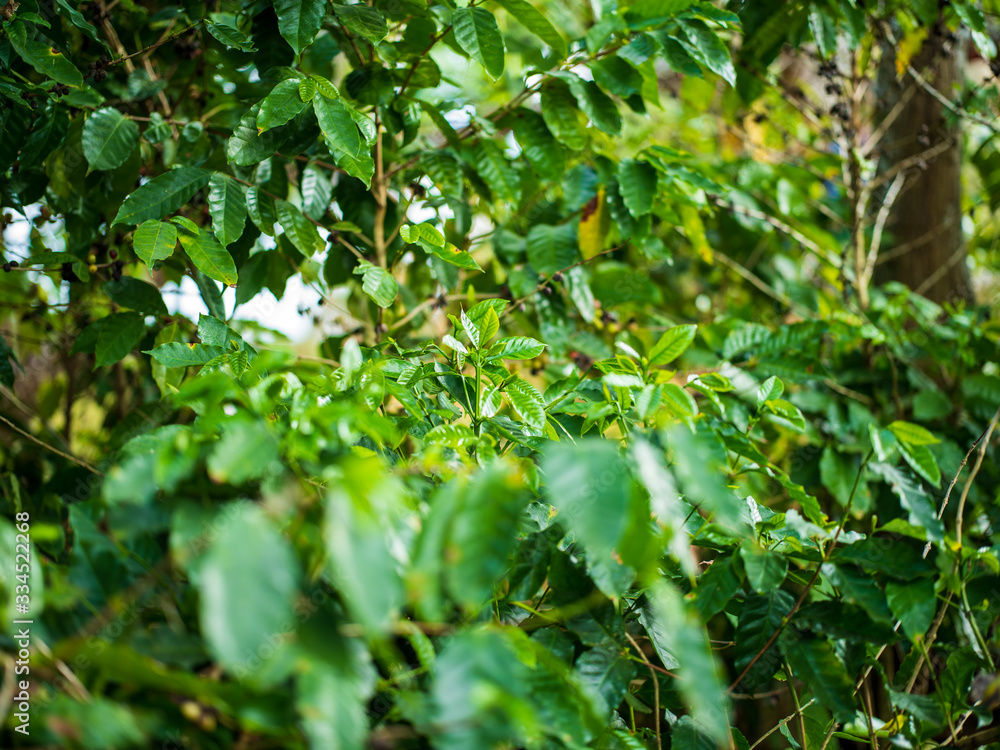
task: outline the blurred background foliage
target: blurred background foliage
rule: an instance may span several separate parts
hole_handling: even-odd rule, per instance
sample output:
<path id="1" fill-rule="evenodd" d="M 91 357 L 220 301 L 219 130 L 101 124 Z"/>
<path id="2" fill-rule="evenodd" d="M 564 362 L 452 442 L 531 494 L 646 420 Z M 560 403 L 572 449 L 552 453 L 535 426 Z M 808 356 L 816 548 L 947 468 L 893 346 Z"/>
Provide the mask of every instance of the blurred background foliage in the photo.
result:
<path id="1" fill-rule="evenodd" d="M 999 741 L 996 619 L 1000 606 L 995 429 L 1000 413 L 997 307 L 997 3 L 815 0 L 797 2 L 420 0 L 159 3 L 9 0 L 0 9 L 0 202 L 4 206 L 0 322 L 0 569 L 3 663 L 0 702 L 5 746 L 105 748 L 689 748 L 980 747 Z M 30 738 L 15 697 L 18 617 L 32 618 Z M 30 565 L 14 567 L 18 534 L 30 533 Z"/>

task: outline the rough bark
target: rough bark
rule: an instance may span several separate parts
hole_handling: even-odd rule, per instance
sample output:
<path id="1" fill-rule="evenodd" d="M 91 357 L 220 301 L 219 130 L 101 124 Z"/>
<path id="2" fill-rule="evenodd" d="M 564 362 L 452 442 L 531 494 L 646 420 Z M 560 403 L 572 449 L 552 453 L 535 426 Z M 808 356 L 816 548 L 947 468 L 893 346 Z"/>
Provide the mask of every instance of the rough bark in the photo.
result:
<path id="1" fill-rule="evenodd" d="M 882 122 L 905 96 L 909 96 L 883 137 L 879 172 L 885 176 L 905 165 L 905 182 L 892 207 L 886 227 L 889 242 L 883 242 L 875 277 L 876 284 L 895 280 L 937 302 L 971 300 L 973 296 L 961 227 L 961 149 L 960 122 L 932 93 L 922 86 L 907 72 L 897 76 L 895 48 L 886 45 L 878 81 L 879 101 L 876 123 Z M 931 30 L 921 50 L 910 63 L 929 85 L 950 101 L 955 98 L 955 84 L 962 82 L 959 45 L 949 43 L 941 26 Z"/>

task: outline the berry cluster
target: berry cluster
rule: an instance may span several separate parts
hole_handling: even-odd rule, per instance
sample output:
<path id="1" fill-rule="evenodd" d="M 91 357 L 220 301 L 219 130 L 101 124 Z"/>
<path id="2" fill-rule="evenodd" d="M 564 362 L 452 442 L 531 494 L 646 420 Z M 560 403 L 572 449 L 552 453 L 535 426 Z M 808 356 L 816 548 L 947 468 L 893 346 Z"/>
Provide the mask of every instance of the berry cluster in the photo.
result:
<path id="1" fill-rule="evenodd" d="M 4 271 L 9 273 L 13 268 L 17 268 L 19 264 L 16 260 L 14 261 L 4 262 L 2 267 Z"/>
<path id="2" fill-rule="evenodd" d="M 88 65 L 88 71 L 84 78 L 91 78 L 96 83 L 103 81 L 107 76 L 107 72 L 106 68 L 111 61 L 105 56 L 101 56 L 98 61 L 91 61 Z"/>

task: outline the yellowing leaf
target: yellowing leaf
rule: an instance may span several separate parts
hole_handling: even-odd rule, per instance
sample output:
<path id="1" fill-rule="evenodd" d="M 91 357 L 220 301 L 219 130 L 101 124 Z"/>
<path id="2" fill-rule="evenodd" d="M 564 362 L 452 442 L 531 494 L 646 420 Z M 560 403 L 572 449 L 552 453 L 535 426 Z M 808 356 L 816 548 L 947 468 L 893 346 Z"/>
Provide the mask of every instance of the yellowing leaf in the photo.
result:
<path id="1" fill-rule="evenodd" d="M 604 250 L 605 240 L 609 225 L 609 218 L 606 201 L 606 192 L 603 186 L 598 189 L 597 195 L 588 202 L 584 207 L 578 227 L 578 239 L 580 251 L 583 258 L 588 260 Z"/>
<path id="2" fill-rule="evenodd" d="M 697 252 L 703 261 L 711 265 L 715 263 L 705 233 L 705 229 L 696 207 L 686 205 L 680 207 L 679 212 L 681 216 L 683 230 L 688 241 Z"/>

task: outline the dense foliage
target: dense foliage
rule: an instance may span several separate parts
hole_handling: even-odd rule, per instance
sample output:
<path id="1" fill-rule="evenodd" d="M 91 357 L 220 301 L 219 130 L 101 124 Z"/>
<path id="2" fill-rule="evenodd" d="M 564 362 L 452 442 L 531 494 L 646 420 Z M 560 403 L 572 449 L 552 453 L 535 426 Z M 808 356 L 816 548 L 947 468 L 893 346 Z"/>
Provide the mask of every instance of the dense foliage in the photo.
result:
<path id="1" fill-rule="evenodd" d="M 949 55 L 997 56 L 988 21 L 998 9 L 965 1 L 224 0 L 206 5 L 71 0 L 6 2 L 0 36 L 0 200 L 7 208 L 0 279 L 0 712 L 5 745 L 66 748 L 531 748 L 975 747 L 998 741 L 999 470 L 993 445 L 1000 404 L 1000 335 L 990 304 L 967 303 L 970 289 L 954 289 L 937 303 L 894 283 L 872 285 L 885 253 L 904 253 L 885 221 L 905 178 L 947 146 L 933 123 L 923 135 L 928 153 L 888 164 L 879 142 L 895 114 L 875 90 L 876 72 L 904 81 L 905 98 L 931 89 L 937 60 L 917 56 L 934 38 Z M 1000 179 L 990 72 L 961 91 L 937 91 L 950 127 L 960 126 L 966 156 L 962 216 L 979 301 L 988 303 L 996 287 L 996 181 Z M 30 738 L 17 730 L 15 618 L 32 618 Z M 312 345 L 293 345 L 272 329 L 288 294 L 316 294 Z M 14 568 L 18 532 L 30 528 L 30 572 Z"/>

